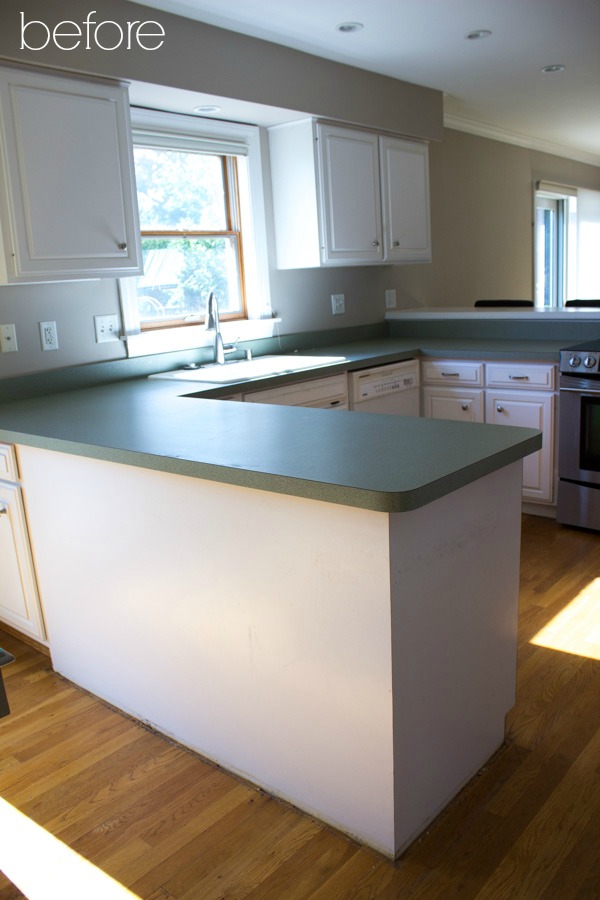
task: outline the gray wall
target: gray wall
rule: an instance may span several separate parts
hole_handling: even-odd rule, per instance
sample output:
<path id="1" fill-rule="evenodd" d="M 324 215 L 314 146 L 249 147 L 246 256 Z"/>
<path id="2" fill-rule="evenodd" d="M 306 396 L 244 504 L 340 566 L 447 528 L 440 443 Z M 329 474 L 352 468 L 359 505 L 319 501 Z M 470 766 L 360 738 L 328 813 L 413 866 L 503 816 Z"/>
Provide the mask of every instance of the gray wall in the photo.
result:
<path id="1" fill-rule="evenodd" d="M 148 52 L 68 55 L 69 68 L 214 92 L 396 131 L 434 139 L 430 145 L 433 263 L 425 265 L 286 271 L 271 270 L 272 304 L 282 319 L 282 334 L 383 322 L 385 289 L 396 288 L 399 306 L 470 306 L 477 297 L 532 297 L 532 181 L 539 178 L 600 190 L 600 168 L 450 130 L 441 131 L 441 94 L 409 85 L 212 28 L 118 0 L 98 4 L 97 19 L 160 18 L 176 41 L 176 50 L 157 57 Z M 0 288 L 0 323 L 16 323 L 20 353 L 0 355 L 0 377 L 89 362 L 124 358 L 122 344 L 95 344 L 92 316 L 118 311 L 116 281 L 100 281 Z M 5 0 L 0 15 L 0 55 L 64 67 L 66 52 L 18 54 L 19 2 Z M 69 18 L 81 22 L 89 9 L 78 0 L 38 1 L 27 4 L 27 16 L 50 23 Z M 59 350 L 42 353 L 39 341 L 38 321 L 53 320 L 58 324 Z M 331 316 L 330 293 L 346 294 L 346 316 Z M 272 227 L 269 215 L 271 259 L 275 260 Z"/>

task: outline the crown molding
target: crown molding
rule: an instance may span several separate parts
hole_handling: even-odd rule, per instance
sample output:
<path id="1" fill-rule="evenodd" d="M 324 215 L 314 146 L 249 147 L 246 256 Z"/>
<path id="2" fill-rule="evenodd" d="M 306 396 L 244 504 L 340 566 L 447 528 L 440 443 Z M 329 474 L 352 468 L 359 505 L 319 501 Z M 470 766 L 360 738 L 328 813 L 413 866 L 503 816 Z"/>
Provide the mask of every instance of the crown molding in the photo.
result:
<path id="1" fill-rule="evenodd" d="M 600 166 L 600 156 L 595 154 L 513 132 L 507 131 L 498 127 L 459 116 L 445 113 L 444 118 L 444 127 L 511 144 L 525 148 L 558 156 L 594 166 Z"/>

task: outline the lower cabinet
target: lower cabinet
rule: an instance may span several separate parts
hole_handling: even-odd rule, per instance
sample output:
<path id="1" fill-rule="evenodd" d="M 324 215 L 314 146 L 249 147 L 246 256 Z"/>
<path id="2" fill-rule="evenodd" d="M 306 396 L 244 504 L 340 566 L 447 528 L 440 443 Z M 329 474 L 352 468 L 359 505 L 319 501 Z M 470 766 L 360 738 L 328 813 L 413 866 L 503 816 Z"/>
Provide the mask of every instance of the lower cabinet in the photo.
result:
<path id="1" fill-rule="evenodd" d="M 523 500 L 551 504 L 555 498 L 555 369 L 551 363 L 527 363 L 442 360 L 423 360 L 422 365 L 422 414 L 427 417 L 483 422 L 534 428 L 543 433 L 543 445 L 541 450 L 523 460 Z"/>
<path id="2" fill-rule="evenodd" d="M 509 391 L 500 389 L 487 389 L 486 394 L 486 421 L 493 424 L 501 424 L 533 428 L 543 431 L 543 446 L 541 450 L 523 459 L 523 497 L 529 500 L 548 501 L 553 500 L 553 467 L 554 395 L 550 393 Z"/>
<path id="3" fill-rule="evenodd" d="M 479 389 L 471 390 L 467 388 L 449 388 L 425 386 L 422 391 L 422 410 L 425 417 L 467 421 L 484 422 L 484 415 L 483 390 Z"/>
<path id="4" fill-rule="evenodd" d="M 46 643 L 46 633 L 40 604 L 30 548 L 27 526 L 21 493 L 20 485 L 0 481 L 0 621 L 9 625 L 42 643 Z"/>

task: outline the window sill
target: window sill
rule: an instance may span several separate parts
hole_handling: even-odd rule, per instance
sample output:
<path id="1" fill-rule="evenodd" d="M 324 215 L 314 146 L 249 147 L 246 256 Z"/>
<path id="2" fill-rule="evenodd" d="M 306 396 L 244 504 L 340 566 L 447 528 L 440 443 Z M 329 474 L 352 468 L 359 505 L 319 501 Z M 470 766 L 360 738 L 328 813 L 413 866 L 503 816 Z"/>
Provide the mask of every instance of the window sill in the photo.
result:
<path id="1" fill-rule="evenodd" d="M 125 340 L 128 358 L 168 352 L 174 352 L 211 346 L 213 342 L 213 334 L 206 331 L 203 325 L 192 325 L 180 328 L 160 329 L 126 335 Z M 255 340 L 271 337 L 275 334 L 282 319 L 271 317 L 263 319 L 253 319 L 221 323 L 221 333 L 225 343 Z"/>

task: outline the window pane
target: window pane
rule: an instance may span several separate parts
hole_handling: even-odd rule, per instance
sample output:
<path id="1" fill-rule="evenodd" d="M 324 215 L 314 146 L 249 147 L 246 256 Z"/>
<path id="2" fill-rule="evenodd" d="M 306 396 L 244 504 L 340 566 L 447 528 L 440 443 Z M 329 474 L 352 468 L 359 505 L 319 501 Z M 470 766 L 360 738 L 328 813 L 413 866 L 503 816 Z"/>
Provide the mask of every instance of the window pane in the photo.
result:
<path id="1" fill-rule="evenodd" d="M 163 320 L 204 316 L 209 292 L 214 289 L 221 314 L 240 314 L 243 309 L 238 271 L 238 254 L 237 241 L 234 236 L 195 238 L 142 237 L 142 247 L 144 263 L 144 275 L 137 278 L 137 292 L 141 323 L 157 323 Z"/>
<path id="2" fill-rule="evenodd" d="M 141 231 L 222 231 L 228 229 L 221 157 L 185 151 L 135 147 L 134 153 Z"/>

